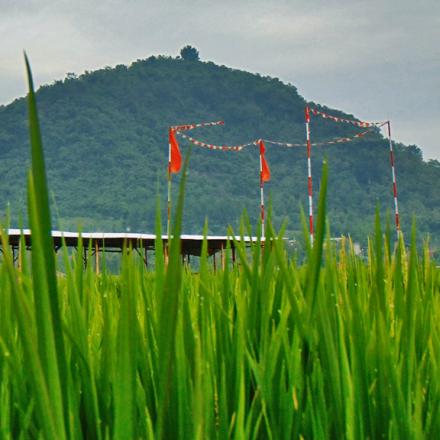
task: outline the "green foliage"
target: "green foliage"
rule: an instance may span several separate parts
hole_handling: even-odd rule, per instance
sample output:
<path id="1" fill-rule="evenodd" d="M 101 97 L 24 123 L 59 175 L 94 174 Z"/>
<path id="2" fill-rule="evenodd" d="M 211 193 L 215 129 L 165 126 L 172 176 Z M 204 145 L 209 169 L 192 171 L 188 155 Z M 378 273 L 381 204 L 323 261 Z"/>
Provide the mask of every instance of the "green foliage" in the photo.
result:
<path id="1" fill-rule="evenodd" d="M 122 65 L 76 76 L 70 74 L 60 83 L 41 87 L 37 94 L 46 152 L 48 178 L 58 210 L 52 209 L 54 225 L 75 230 L 80 226 L 84 229 L 154 231 L 158 181 L 161 196 L 166 200 L 167 130 L 170 125 L 225 119 L 225 126 L 193 131 L 195 137 L 215 143 L 238 144 L 260 138 L 304 143 L 304 100 L 293 86 L 284 84 L 277 79 L 255 75 L 206 62 L 191 63 L 181 59 L 151 57 L 126 66 Z M 350 234 L 356 240 L 364 242 L 374 223 L 374 208 L 379 202 L 382 209 L 393 210 L 388 145 L 378 132 L 352 143 L 312 149 L 314 183 L 319 182 L 322 159 L 326 156 L 331 176 L 328 183 L 328 217 L 333 235 Z M 259 218 L 258 150 L 250 148 L 238 153 L 194 149 L 188 176 L 183 228 L 184 233 L 201 233 L 205 218 L 209 218 L 209 233 L 223 233 L 228 225 L 238 228 L 240 215 L 246 209 L 253 223 Z M 409 230 L 412 214 L 416 215 L 419 232 L 431 232 L 433 245 L 440 235 L 440 193 L 436 190 L 440 179 L 440 168 L 435 161 L 423 162 L 418 148 L 397 144 L 396 157 L 399 198 L 404 230 Z M 11 202 L 12 226 L 17 226 L 20 213 L 26 219 L 25 170 L 30 160 L 28 144 L 25 100 L 20 99 L 0 109 L 0 208 L 6 209 L 7 202 Z M 266 195 L 272 199 L 274 225 L 278 228 L 288 216 L 288 235 L 300 234 L 299 206 L 307 203 L 307 178 L 305 149 L 286 149 L 267 145 L 267 156 L 273 179 L 265 185 Z M 311 126 L 312 141 L 323 141 L 356 133 L 357 128 L 313 118 Z M 180 143 L 183 154 L 189 147 L 183 139 Z M 173 199 L 177 197 L 178 183 L 173 185 Z M 322 108 L 341 116 L 348 116 L 335 110 Z M 181 178 L 173 176 L 174 184 Z"/>
<path id="2" fill-rule="evenodd" d="M 180 52 L 180 55 L 183 60 L 190 61 L 199 61 L 199 53 L 197 49 L 189 45 L 183 47 Z"/>

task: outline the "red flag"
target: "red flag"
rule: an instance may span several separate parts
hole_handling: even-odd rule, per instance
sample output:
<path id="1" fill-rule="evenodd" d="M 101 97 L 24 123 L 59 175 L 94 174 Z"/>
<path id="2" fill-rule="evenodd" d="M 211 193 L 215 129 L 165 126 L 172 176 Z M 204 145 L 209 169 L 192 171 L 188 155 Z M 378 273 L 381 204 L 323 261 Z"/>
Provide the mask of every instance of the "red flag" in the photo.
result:
<path id="1" fill-rule="evenodd" d="M 170 150 L 169 165 L 169 173 L 177 173 L 180 171 L 182 159 L 178 144 L 176 139 L 174 129 L 173 131 L 170 127 L 169 132 L 169 146 Z"/>
<path id="2" fill-rule="evenodd" d="M 260 177 L 262 182 L 265 182 L 270 180 L 270 170 L 268 165 L 266 161 L 264 153 L 265 153 L 265 146 L 263 140 L 260 140 L 259 143 L 260 148 L 261 168 L 261 175 Z"/>

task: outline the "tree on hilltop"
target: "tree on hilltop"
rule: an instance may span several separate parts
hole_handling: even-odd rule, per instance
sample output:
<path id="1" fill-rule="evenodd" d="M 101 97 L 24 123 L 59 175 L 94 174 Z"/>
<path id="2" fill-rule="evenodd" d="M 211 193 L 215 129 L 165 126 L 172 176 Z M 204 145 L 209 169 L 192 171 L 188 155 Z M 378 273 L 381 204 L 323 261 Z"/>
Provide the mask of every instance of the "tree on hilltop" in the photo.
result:
<path id="1" fill-rule="evenodd" d="M 180 55 L 183 60 L 190 61 L 199 61 L 200 59 L 199 57 L 199 53 L 197 49 L 189 45 L 183 47 L 180 52 Z"/>

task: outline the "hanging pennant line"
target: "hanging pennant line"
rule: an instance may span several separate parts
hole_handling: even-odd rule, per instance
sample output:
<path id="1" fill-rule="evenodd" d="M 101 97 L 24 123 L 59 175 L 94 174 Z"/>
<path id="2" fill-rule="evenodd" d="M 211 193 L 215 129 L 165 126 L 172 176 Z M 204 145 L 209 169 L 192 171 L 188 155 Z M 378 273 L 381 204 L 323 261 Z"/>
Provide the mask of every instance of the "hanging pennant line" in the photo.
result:
<path id="1" fill-rule="evenodd" d="M 186 131 L 202 127 L 213 126 L 224 125 L 224 121 L 216 121 L 214 122 L 210 122 L 195 124 L 189 124 L 179 125 L 171 127 L 172 129 L 173 130 L 177 132 L 182 131 Z"/>
<path id="2" fill-rule="evenodd" d="M 345 137 L 323 142 L 311 143 L 311 146 L 322 146 L 336 144 L 349 142 L 362 137 L 373 131 L 375 127 L 376 128 L 381 127 L 387 123 L 385 122 L 380 125 L 370 127 L 369 129 L 362 132 L 356 134 L 350 137 Z M 305 143 L 291 143 L 281 142 L 264 139 L 265 142 L 276 145 L 283 146 L 288 148 L 299 147 L 305 147 L 308 145 Z"/>
<path id="3" fill-rule="evenodd" d="M 327 114 L 316 109 L 311 108 L 310 110 L 314 116 L 320 116 L 325 119 L 329 119 L 335 122 L 348 123 L 357 126 L 365 128 L 370 127 L 380 126 L 384 125 L 387 121 L 375 122 L 357 121 L 355 120 L 342 118 Z"/>
<path id="4" fill-rule="evenodd" d="M 180 136 L 186 139 L 190 142 L 197 146 L 213 150 L 230 151 L 240 151 L 246 147 L 254 145 L 258 145 L 260 140 L 258 140 L 245 144 L 235 146 L 221 145 L 215 145 L 203 142 L 196 139 L 178 131 L 176 133 Z M 356 134 L 351 137 L 344 137 L 329 141 L 310 144 L 313 146 L 321 146 L 330 145 L 349 142 L 362 137 L 373 131 L 374 128 L 381 127 L 387 123 L 385 122 L 380 125 L 376 125 L 371 127 L 367 130 Z M 264 142 L 288 148 L 306 147 L 306 143 L 290 143 L 275 141 L 267 139 L 263 139 Z"/>
<path id="5" fill-rule="evenodd" d="M 222 145 L 222 146 L 206 143 L 193 138 L 185 134 L 178 131 L 177 130 L 177 134 L 182 137 L 186 139 L 195 145 L 201 147 L 213 150 L 230 151 L 240 151 L 244 148 L 251 145 L 255 144 L 255 141 L 250 143 L 240 145 L 232 146 Z"/>

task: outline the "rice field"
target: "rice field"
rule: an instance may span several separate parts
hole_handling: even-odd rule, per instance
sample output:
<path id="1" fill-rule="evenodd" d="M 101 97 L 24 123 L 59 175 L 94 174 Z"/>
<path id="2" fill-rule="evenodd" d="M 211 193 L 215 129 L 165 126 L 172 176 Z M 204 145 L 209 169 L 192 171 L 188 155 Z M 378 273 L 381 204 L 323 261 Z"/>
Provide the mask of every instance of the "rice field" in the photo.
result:
<path id="1" fill-rule="evenodd" d="M 276 233 L 268 225 L 265 246 L 256 245 L 249 251 L 237 242 L 237 263 L 233 266 L 229 249 L 224 269 L 212 270 L 205 244 L 197 274 L 181 262 L 178 240 L 171 239 L 166 264 L 161 240 L 156 243 L 155 270 L 148 272 L 141 258 L 129 249 L 123 252 L 120 275 L 111 274 L 104 266 L 98 276 L 90 265 L 84 269 L 82 248 L 72 257 L 64 248 L 64 273 L 59 273 L 49 235 L 51 229 L 43 153 L 29 64 L 29 118 L 33 165 L 28 178 L 28 212 L 33 235 L 32 253 L 21 252 L 19 264 L 15 264 L 4 233 L 0 273 L 0 439 L 133 439 L 142 438 L 226 439 L 289 439 L 438 438 L 440 431 L 440 271 L 430 259 L 427 245 L 418 253 L 413 230 L 411 247 L 407 248 L 402 238 L 394 245 L 389 233 L 383 233 L 377 216 L 375 237 L 370 240 L 367 259 L 356 256 L 349 239 L 337 248 L 325 238 L 326 166 L 323 171 L 316 238 L 313 248 L 307 245 L 306 261 L 298 262 L 287 254 L 282 238 L 283 230 Z M 184 178 L 174 216 L 173 237 L 179 237 L 184 202 Z M 160 236 L 160 221 L 158 217 L 156 234 Z"/>

